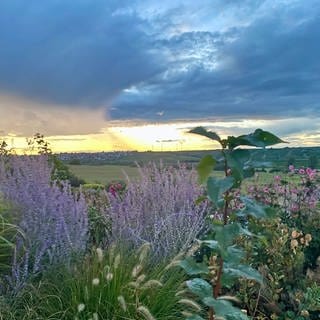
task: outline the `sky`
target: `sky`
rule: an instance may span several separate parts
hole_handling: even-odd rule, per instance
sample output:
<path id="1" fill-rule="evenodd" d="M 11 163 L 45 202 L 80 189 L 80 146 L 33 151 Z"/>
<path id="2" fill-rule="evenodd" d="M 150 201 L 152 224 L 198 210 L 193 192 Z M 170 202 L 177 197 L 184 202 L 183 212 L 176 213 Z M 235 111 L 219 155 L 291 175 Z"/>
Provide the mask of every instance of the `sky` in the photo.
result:
<path id="1" fill-rule="evenodd" d="M 259 127 L 271 131 L 290 143 L 289 146 L 319 146 L 320 136 L 320 1 L 315 0 L 96 0 L 0 0 L 0 136 L 17 149 L 25 146 L 25 138 L 39 132 L 46 136 L 55 151 L 167 150 L 208 149 L 216 146 L 212 142 L 188 133 L 191 128 L 202 125 L 225 136 L 248 133 Z"/>

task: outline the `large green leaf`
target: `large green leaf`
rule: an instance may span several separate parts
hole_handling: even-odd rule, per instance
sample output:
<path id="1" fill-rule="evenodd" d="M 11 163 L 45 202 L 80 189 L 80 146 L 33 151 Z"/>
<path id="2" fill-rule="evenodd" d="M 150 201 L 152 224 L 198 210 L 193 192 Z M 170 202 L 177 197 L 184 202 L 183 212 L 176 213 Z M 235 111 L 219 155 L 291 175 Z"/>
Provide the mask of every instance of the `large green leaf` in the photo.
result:
<path id="1" fill-rule="evenodd" d="M 234 241 L 240 234 L 242 228 L 241 227 L 238 223 L 231 223 L 233 224 L 229 224 L 222 226 L 217 226 L 214 228 L 215 234 L 215 239 L 219 244 L 222 250 L 222 253 L 224 250 L 226 254 L 227 252 L 227 248 L 232 245 L 233 245 Z"/>
<path id="2" fill-rule="evenodd" d="M 208 307 L 212 307 L 214 310 L 215 315 L 222 318 L 226 320 L 249 320 L 249 318 L 239 309 L 233 306 L 229 301 L 221 299 L 215 299 L 211 297 L 206 297 L 202 300 Z"/>
<path id="3" fill-rule="evenodd" d="M 237 149 L 227 154 L 227 158 L 228 164 L 231 169 L 232 176 L 234 177 L 234 187 L 236 188 L 240 186 L 243 179 L 248 178 L 253 176 L 255 172 L 254 168 L 252 165 L 250 157 L 250 152 L 247 150 Z"/>
<path id="4" fill-rule="evenodd" d="M 207 181 L 208 178 L 212 172 L 213 169 L 216 163 L 216 160 L 210 155 L 205 155 L 201 160 L 198 166 L 197 165 L 197 169 L 199 177 L 199 181 L 201 184 Z"/>
<path id="5" fill-rule="evenodd" d="M 202 299 L 206 297 L 211 297 L 212 295 L 213 290 L 211 285 L 206 281 L 200 278 L 194 278 L 196 279 L 189 280 L 186 282 L 187 286 L 190 290 L 193 293 Z"/>
<path id="6" fill-rule="evenodd" d="M 246 136 L 233 137 L 235 136 L 229 136 L 227 139 L 227 145 L 230 150 L 234 150 L 233 149 L 239 146 L 251 145 L 244 137 Z"/>
<path id="7" fill-rule="evenodd" d="M 275 135 L 267 131 L 265 131 L 261 129 L 256 129 L 253 133 L 246 136 L 246 139 L 255 146 L 258 147 L 264 147 L 281 143 L 287 143 Z"/>
<path id="8" fill-rule="evenodd" d="M 246 197 L 241 197 L 241 201 L 245 204 L 245 206 L 240 212 L 239 210 L 238 216 L 244 216 L 248 215 L 254 217 L 258 219 L 263 219 L 272 217 L 274 213 L 272 209 L 269 207 L 260 204 L 256 201 L 253 199 Z"/>
<path id="9" fill-rule="evenodd" d="M 251 157 L 249 150 L 243 149 L 236 149 L 238 150 L 234 150 L 230 153 L 233 159 L 239 163 L 243 165 L 244 165 L 250 161 L 250 155 Z"/>
<path id="10" fill-rule="evenodd" d="M 192 133 L 200 135 L 216 141 L 221 142 L 221 137 L 220 139 L 219 135 L 214 132 L 205 129 L 205 128 L 201 126 L 199 126 L 189 131 L 189 133 Z"/>
<path id="11" fill-rule="evenodd" d="M 243 173 L 242 168 L 233 166 L 231 170 L 232 170 L 231 174 L 233 178 L 234 181 L 233 186 L 235 188 L 239 188 L 241 184 L 244 177 Z"/>
<path id="12" fill-rule="evenodd" d="M 247 135 L 243 135 L 236 137 L 228 137 L 228 145 L 230 149 L 233 149 L 239 146 L 244 145 L 249 146 L 260 147 L 265 148 L 265 147 L 281 143 L 286 143 L 286 142 L 280 139 L 280 138 L 273 134 L 267 131 L 265 131 L 261 129 L 257 129 L 252 133 Z"/>
<path id="13" fill-rule="evenodd" d="M 254 280 L 259 283 L 262 284 L 263 282 L 263 278 L 261 274 L 258 271 L 247 265 L 239 264 L 232 264 L 224 263 L 224 269 L 223 267 L 224 272 L 230 275 L 242 278 Z"/>
<path id="14" fill-rule="evenodd" d="M 218 200 L 220 200 L 223 194 L 233 186 L 234 182 L 234 181 L 233 177 L 227 177 L 222 179 L 218 179 L 213 177 L 209 177 L 207 181 L 207 188 L 208 196 L 211 201 L 216 204 L 218 203 Z"/>
<path id="15" fill-rule="evenodd" d="M 240 248 L 234 245 L 227 247 L 227 249 L 224 254 L 225 258 L 224 260 L 227 262 L 234 264 L 240 263 L 243 259 L 245 256 L 245 252 Z"/>
<path id="16" fill-rule="evenodd" d="M 192 257 L 188 257 L 186 258 L 180 262 L 180 266 L 183 268 L 188 275 L 189 275 L 208 274 L 209 272 L 208 266 L 206 264 L 202 263 L 197 263 Z"/>

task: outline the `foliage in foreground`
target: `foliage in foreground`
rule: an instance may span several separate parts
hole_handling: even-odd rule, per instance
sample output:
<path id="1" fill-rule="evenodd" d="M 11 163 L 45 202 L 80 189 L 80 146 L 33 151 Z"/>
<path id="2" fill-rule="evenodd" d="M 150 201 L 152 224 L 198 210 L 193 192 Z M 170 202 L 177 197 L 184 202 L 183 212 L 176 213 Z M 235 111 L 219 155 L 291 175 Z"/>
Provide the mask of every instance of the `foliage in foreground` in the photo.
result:
<path id="1" fill-rule="evenodd" d="M 176 294 L 179 286 L 183 284 L 184 276 L 180 269 L 164 265 L 150 268 L 149 252 L 150 246 L 146 244 L 135 251 L 129 251 L 117 246 L 111 246 L 108 250 L 96 249 L 89 253 L 84 259 L 73 265 L 71 269 L 61 268 L 52 268 L 43 274 L 42 280 L 30 282 L 12 301 L 8 300 L 0 305 L 2 319 L 10 320 L 57 319 L 71 320 L 78 319 L 144 319 L 149 320 L 156 319 L 169 320 L 181 319 L 181 311 L 188 310 L 188 306 L 183 305 L 183 300 Z"/>

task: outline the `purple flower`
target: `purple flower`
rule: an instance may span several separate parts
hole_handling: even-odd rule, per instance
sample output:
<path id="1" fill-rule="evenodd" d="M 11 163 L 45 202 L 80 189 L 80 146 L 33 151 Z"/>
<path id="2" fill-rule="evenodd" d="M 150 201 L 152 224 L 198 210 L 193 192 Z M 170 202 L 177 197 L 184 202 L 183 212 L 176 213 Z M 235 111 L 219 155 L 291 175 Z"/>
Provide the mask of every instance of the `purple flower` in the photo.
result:
<path id="1" fill-rule="evenodd" d="M 112 237 L 115 239 L 122 239 L 138 246 L 145 242 L 149 242 L 151 244 L 155 258 L 167 257 L 171 257 L 177 254 L 180 250 L 184 250 L 188 248 L 199 234 L 205 227 L 206 216 L 209 206 L 207 202 L 197 204 L 196 201 L 203 193 L 203 189 L 197 184 L 197 173 L 193 170 L 188 170 L 185 166 L 181 165 L 177 168 L 169 167 L 162 165 L 151 164 L 148 166 L 140 169 L 140 179 L 127 182 L 127 189 L 121 197 L 109 192 L 109 198 L 110 206 L 106 214 L 110 216 L 112 221 Z"/>
<path id="2" fill-rule="evenodd" d="M 74 253 L 84 252 L 88 235 L 87 206 L 82 193 L 73 194 L 69 182 L 59 183 L 50 181 L 52 169 L 49 165 L 47 156 L 11 156 L 7 162 L 0 158 L 0 190 L 4 198 L 15 205 L 19 226 L 26 237 L 17 239 L 17 247 L 25 249 L 17 256 L 12 267 L 12 282 L 14 287 L 21 287 L 30 274 L 36 273 L 44 269 L 46 263 L 67 263 Z"/>

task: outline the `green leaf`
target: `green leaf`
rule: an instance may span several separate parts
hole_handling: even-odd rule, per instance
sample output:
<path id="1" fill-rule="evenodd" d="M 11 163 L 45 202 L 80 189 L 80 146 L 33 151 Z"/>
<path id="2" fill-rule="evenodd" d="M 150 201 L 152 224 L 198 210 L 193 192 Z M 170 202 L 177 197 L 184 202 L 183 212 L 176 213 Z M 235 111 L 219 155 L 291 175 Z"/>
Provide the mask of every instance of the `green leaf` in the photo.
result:
<path id="1" fill-rule="evenodd" d="M 228 224 L 224 226 L 217 226 L 214 228 L 215 234 L 215 239 L 219 244 L 222 250 L 222 254 L 224 250 L 226 254 L 227 252 L 227 248 L 232 245 L 233 245 L 235 238 L 239 236 L 241 229 L 240 230 L 240 225 L 237 223 L 231 223 L 233 224 Z"/>
<path id="2" fill-rule="evenodd" d="M 232 150 L 237 147 L 243 145 L 252 145 L 247 143 L 249 142 L 243 138 L 244 136 L 235 137 L 233 136 L 229 136 L 227 139 L 227 145 L 230 150 Z"/>
<path id="3" fill-rule="evenodd" d="M 213 250 L 220 250 L 220 247 L 218 241 L 214 240 L 202 240 L 204 241 L 199 241 L 199 242 L 200 245 L 204 245 Z"/>
<path id="4" fill-rule="evenodd" d="M 254 145 L 258 147 L 264 147 L 281 143 L 287 143 L 279 138 L 273 134 L 267 131 L 263 131 L 262 129 L 256 129 L 253 134 L 250 134 L 245 138 L 249 141 Z"/>
<path id="5" fill-rule="evenodd" d="M 206 156 L 202 158 L 198 166 L 197 165 L 197 169 L 199 177 L 199 181 L 201 184 L 205 182 L 207 182 L 206 181 L 212 172 L 213 169 L 216 163 L 216 160 L 210 155 L 206 155 Z"/>
<path id="6" fill-rule="evenodd" d="M 223 271 L 229 275 L 232 275 L 238 277 L 254 280 L 259 283 L 262 284 L 263 282 L 263 278 L 261 274 L 256 270 L 249 266 L 241 264 L 237 264 L 237 265 L 225 263 L 224 266 Z"/>
<path id="7" fill-rule="evenodd" d="M 182 262 L 181 260 L 180 265 L 185 271 L 188 275 L 189 275 L 208 274 L 209 272 L 208 266 L 206 264 L 202 263 L 198 263 L 191 257 L 186 257 Z"/>
<path id="8" fill-rule="evenodd" d="M 233 306 L 229 301 L 221 299 L 215 299 L 211 297 L 204 297 L 203 301 L 208 307 L 212 307 L 214 310 L 215 315 L 224 319 L 229 320 L 249 320 L 249 318 L 239 309 Z"/>
<path id="9" fill-rule="evenodd" d="M 244 178 L 243 174 L 242 169 L 241 169 L 237 167 L 232 167 L 232 171 L 231 174 L 234 180 L 233 187 L 235 188 L 239 188 Z"/>
<path id="10" fill-rule="evenodd" d="M 247 151 L 245 150 L 235 150 L 230 153 L 227 154 L 227 159 L 228 165 L 231 169 L 231 174 L 234 179 L 234 183 L 233 187 L 238 188 L 241 184 L 242 180 L 244 179 L 244 175 L 243 168 L 245 164 L 245 162 L 246 152 L 243 153 L 242 151 Z"/>
<path id="11" fill-rule="evenodd" d="M 216 141 L 221 142 L 221 137 L 220 139 L 219 135 L 214 132 L 206 130 L 204 127 L 199 126 L 189 131 L 189 133 L 192 133 L 200 135 Z"/>
<path id="12" fill-rule="evenodd" d="M 207 181 L 207 190 L 209 199 L 214 203 L 217 204 L 220 199 L 224 193 L 232 187 L 234 183 L 234 181 L 233 177 L 227 177 L 222 179 L 218 179 L 211 177 L 209 177 Z"/>
<path id="13" fill-rule="evenodd" d="M 244 180 L 246 178 L 250 178 L 254 176 L 255 175 L 255 171 L 254 167 L 247 167 L 243 168 L 243 176 Z"/>
<path id="14" fill-rule="evenodd" d="M 250 154 L 249 150 L 241 149 L 236 149 L 238 150 L 233 150 L 231 154 L 233 159 L 235 160 L 239 163 L 244 165 L 244 164 L 249 162 L 250 160 Z"/>
<path id="15" fill-rule="evenodd" d="M 203 298 L 212 296 L 212 292 L 213 290 L 211 285 L 206 281 L 200 278 L 194 278 L 196 279 L 188 280 L 186 283 L 191 292 L 193 293 L 202 299 Z"/>
<path id="16" fill-rule="evenodd" d="M 252 133 L 247 135 L 243 135 L 236 137 L 228 137 L 228 145 L 230 149 L 233 149 L 237 147 L 242 145 L 258 147 L 265 148 L 265 147 L 281 143 L 287 143 L 268 131 L 265 131 L 261 129 L 257 129 Z"/>
<path id="17" fill-rule="evenodd" d="M 248 215 L 254 217 L 258 219 L 263 219 L 267 218 L 272 217 L 274 213 L 272 209 L 266 206 L 260 204 L 254 200 L 247 197 L 241 197 L 241 201 L 245 204 L 245 207 L 241 210 L 239 211 L 238 216 L 243 216 Z"/>
<path id="18" fill-rule="evenodd" d="M 245 256 L 245 252 L 240 248 L 234 245 L 227 247 L 227 249 L 225 255 L 225 262 L 231 263 L 234 264 L 238 264 Z"/>

